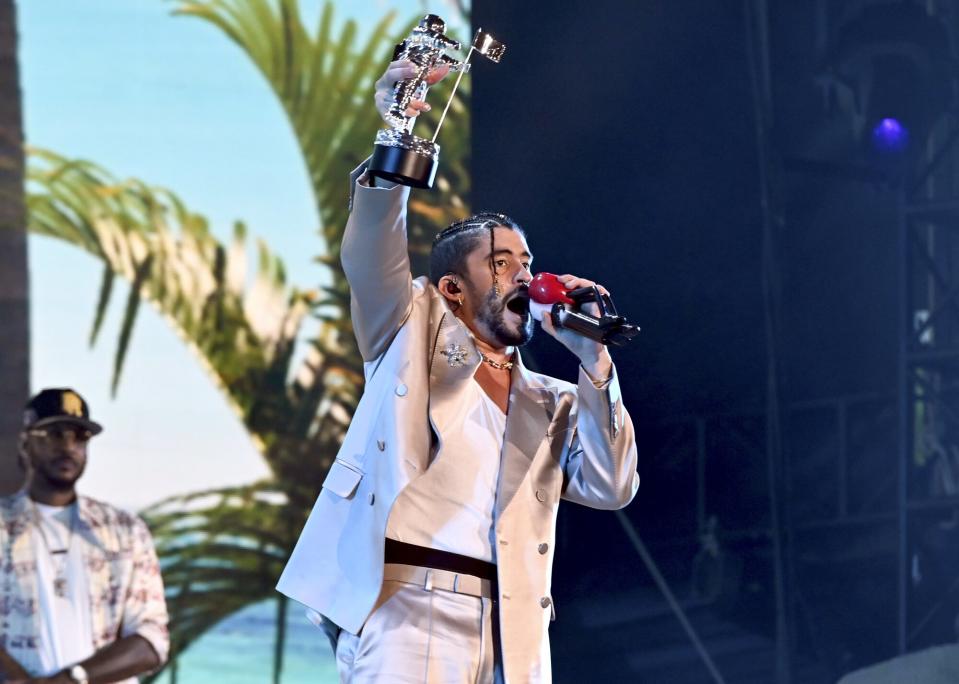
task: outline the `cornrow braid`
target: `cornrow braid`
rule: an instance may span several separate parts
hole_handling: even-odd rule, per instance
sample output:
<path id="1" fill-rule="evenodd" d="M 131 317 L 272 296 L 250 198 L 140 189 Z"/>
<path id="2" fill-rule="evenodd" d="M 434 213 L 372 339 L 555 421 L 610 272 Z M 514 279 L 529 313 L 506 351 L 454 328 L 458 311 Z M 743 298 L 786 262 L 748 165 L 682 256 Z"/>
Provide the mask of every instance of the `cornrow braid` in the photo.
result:
<path id="1" fill-rule="evenodd" d="M 434 247 L 439 243 L 467 231 L 492 228 L 499 225 L 518 230 L 522 230 L 515 220 L 505 214 L 485 211 L 454 222 L 435 236 L 432 243 Z"/>
<path id="2" fill-rule="evenodd" d="M 490 248 L 490 266 L 493 276 L 495 290 L 499 291 L 499 284 L 493 261 L 493 252 L 495 251 L 494 232 L 495 227 L 505 227 L 516 231 L 525 237 L 525 232 L 517 222 L 506 214 L 486 211 L 481 212 L 453 223 L 435 236 L 431 247 L 429 274 L 430 280 L 435 284 L 445 275 L 450 273 L 465 277 L 465 262 L 468 255 L 478 246 L 485 233 L 489 234 Z"/>

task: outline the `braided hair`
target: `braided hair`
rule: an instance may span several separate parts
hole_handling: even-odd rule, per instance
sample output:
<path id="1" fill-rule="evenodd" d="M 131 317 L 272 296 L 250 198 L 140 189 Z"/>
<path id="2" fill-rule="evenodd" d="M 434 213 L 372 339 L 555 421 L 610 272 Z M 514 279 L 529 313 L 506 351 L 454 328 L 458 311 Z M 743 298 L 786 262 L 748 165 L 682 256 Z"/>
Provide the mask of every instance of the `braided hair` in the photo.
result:
<path id="1" fill-rule="evenodd" d="M 453 223 L 434 237 L 430 254 L 429 271 L 429 280 L 435 284 L 446 274 L 455 274 L 461 277 L 466 277 L 466 260 L 469 254 L 480 245 L 482 240 L 488 238 L 490 246 L 489 266 L 493 275 L 494 287 L 498 289 L 497 273 L 494 264 L 495 241 L 494 234 L 496 227 L 505 227 L 516 231 L 525 238 L 525 232 L 515 220 L 505 214 L 494 212 L 481 212 Z"/>

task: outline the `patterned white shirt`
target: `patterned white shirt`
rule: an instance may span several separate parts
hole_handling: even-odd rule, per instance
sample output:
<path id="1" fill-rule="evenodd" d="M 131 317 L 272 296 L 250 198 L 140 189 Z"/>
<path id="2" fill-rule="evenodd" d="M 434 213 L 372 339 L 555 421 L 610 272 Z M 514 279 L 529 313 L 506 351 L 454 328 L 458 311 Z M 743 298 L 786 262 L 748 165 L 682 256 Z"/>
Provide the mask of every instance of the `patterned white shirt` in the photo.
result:
<path id="1" fill-rule="evenodd" d="M 98 650 L 121 638 L 135 634 L 147 640 L 156 652 L 161 662 L 165 662 L 169 649 L 168 618 L 159 564 L 149 529 L 138 516 L 82 495 L 78 500 L 78 518 L 74 543 L 81 547 L 89 587 L 93 650 Z M 38 538 L 33 508 L 25 491 L 0 499 L 0 645 L 31 675 L 38 675 L 43 669 L 39 654 L 43 632 L 38 586 L 38 573 L 35 548 L 43 542 Z"/>

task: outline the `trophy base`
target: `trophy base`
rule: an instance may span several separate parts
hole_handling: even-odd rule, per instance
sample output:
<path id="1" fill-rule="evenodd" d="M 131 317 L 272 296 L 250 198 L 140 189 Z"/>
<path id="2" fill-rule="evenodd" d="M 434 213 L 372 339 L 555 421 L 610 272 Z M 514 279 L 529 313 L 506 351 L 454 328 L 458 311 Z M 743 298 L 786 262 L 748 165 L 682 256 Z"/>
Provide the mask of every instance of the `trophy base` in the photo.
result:
<path id="1" fill-rule="evenodd" d="M 412 187 L 428 189 L 433 186 L 438 166 L 438 146 L 409 135 L 411 146 L 419 149 L 411 149 L 401 144 L 383 144 L 377 139 L 368 169 L 372 176 Z M 428 151 L 423 149 L 426 145 L 433 149 Z"/>

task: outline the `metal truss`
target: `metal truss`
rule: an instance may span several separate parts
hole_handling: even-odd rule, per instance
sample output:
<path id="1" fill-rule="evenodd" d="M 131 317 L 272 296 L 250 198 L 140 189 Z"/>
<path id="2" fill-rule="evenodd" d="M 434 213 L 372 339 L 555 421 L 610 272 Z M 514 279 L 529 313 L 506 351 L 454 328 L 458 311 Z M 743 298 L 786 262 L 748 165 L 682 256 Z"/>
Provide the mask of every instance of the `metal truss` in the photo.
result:
<path id="1" fill-rule="evenodd" d="M 899 317 L 898 408 L 898 648 L 901 653 L 955 637 L 955 619 L 959 613 L 957 555 L 952 549 L 959 541 L 959 153 L 959 123 L 951 113 L 940 121 L 930 140 L 914 175 L 901 184 L 899 207 L 900 300 Z"/>

